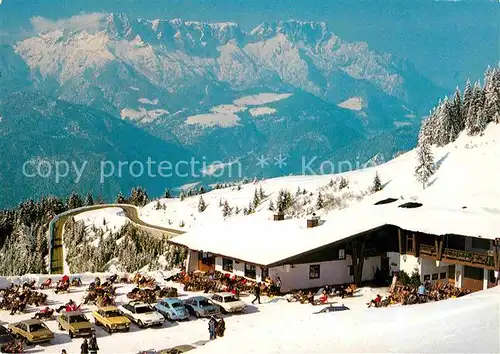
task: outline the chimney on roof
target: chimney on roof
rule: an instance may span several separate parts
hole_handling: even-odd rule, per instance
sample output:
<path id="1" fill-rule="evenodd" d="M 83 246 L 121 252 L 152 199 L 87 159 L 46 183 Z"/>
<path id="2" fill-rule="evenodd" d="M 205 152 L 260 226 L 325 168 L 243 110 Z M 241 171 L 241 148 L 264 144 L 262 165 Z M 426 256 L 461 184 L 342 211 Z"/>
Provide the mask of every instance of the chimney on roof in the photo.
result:
<path id="1" fill-rule="evenodd" d="M 307 228 L 310 228 L 317 227 L 319 224 L 320 217 L 313 213 L 312 215 L 307 218 Z"/>
<path id="2" fill-rule="evenodd" d="M 285 213 L 282 211 L 276 211 L 274 214 L 273 220 L 276 221 L 281 221 L 285 219 Z"/>

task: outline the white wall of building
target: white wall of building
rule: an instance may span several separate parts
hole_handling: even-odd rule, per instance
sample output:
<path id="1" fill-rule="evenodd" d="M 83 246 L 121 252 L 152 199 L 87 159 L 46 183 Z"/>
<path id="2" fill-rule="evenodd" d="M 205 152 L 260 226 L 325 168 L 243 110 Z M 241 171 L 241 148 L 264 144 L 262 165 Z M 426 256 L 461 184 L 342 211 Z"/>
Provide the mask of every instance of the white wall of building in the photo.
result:
<path id="1" fill-rule="evenodd" d="M 461 286 L 462 288 L 463 278 L 464 266 L 462 265 L 456 265 L 455 268 L 455 286 L 460 288 Z"/>
<path id="2" fill-rule="evenodd" d="M 273 279 L 279 276 L 282 282 L 282 291 L 290 291 L 290 290 L 324 286 L 329 285 L 351 283 L 353 280 L 353 276 L 351 276 L 349 267 L 352 263 L 350 256 L 347 256 L 345 260 L 330 261 L 304 264 L 296 264 L 292 267 L 288 266 L 283 266 L 273 267 L 269 269 L 269 276 Z M 380 267 L 381 257 L 370 257 L 364 261 L 362 281 L 373 279 L 377 267 Z M 316 279 L 309 279 L 309 271 L 311 265 L 320 265 L 320 277 Z"/>
<path id="3" fill-rule="evenodd" d="M 398 272 L 400 269 L 401 258 L 399 252 L 387 252 L 387 256 L 389 259 L 389 264 L 391 273 L 394 272 Z"/>
<path id="4" fill-rule="evenodd" d="M 483 282 L 483 290 L 487 289 L 488 287 L 488 280 L 489 270 L 485 269 L 483 269 L 483 277 L 484 275 Z"/>
<path id="5" fill-rule="evenodd" d="M 418 258 L 412 255 L 401 255 L 400 258 L 400 269 L 401 271 L 405 271 L 407 274 L 411 276 L 415 269 L 419 272 L 420 275 L 422 275 L 420 262 Z"/>
<path id="6" fill-rule="evenodd" d="M 238 262 L 234 261 L 233 266 L 233 274 L 237 275 L 238 276 L 242 276 L 242 278 L 245 274 L 245 263 L 243 262 Z"/>
<path id="7" fill-rule="evenodd" d="M 189 250 L 188 253 L 187 260 L 187 264 L 186 268 L 188 272 L 197 270 L 198 268 L 198 253 L 197 251 Z"/>
<path id="8" fill-rule="evenodd" d="M 222 257 L 215 257 L 215 270 L 218 271 L 222 272 L 223 270 L 222 265 L 223 267 Z"/>
<path id="9" fill-rule="evenodd" d="M 448 278 L 449 264 L 442 262 L 439 263 L 439 266 L 436 265 L 436 261 L 431 259 L 423 258 L 421 261 L 421 280 L 424 280 L 424 275 L 430 275 L 430 279 L 431 283 L 440 282 L 444 284 L 448 283 Z M 438 274 L 438 281 L 432 279 L 432 274 Z M 440 273 L 446 273 L 445 279 L 440 279 Z"/>
<path id="10" fill-rule="evenodd" d="M 368 281 L 373 279 L 376 272 L 377 268 L 380 268 L 381 264 L 381 258 L 382 257 L 379 256 L 375 257 L 371 257 L 364 260 L 362 279 L 362 281 Z M 351 264 L 350 256 L 348 256 L 349 264 Z M 350 281 L 354 280 L 352 279 L 352 277 Z"/>

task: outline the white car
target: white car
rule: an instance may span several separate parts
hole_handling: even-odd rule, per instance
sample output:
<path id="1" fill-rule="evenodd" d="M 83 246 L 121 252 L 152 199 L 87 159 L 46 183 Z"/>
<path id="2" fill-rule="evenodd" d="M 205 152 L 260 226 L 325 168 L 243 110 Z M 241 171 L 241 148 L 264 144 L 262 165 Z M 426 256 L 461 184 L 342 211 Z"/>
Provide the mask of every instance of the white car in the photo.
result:
<path id="1" fill-rule="evenodd" d="M 137 301 L 132 301 L 127 304 L 120 306 L 119 309 L 121 313 L 135 323 L 141 328 L 149 327 L 154 326 L 161 326 L 165 321 L 164 317 L 159 313 L 149 304 L 143 302 Z"/>
<path id="2" fill-rule="evenodd" d="M 246 309 L 246 304 L 241 300 L 240 300 L 238 296 L 229 292 L 223 292 L 212 295 L 211 300 L 217 305 L 221 308 L 221 313 L 229 313 L 242 312 Z"/>

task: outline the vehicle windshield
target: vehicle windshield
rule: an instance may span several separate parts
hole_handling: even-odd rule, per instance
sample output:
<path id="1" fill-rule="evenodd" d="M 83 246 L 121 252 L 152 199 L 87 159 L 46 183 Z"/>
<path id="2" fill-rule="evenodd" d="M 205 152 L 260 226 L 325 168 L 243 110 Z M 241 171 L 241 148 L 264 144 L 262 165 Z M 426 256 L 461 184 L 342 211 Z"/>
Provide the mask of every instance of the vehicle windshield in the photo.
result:
<path id="1" fill-rule="evenodd" d="M 223 298 L 225 303 L 234 302 L 238 301 L 240 299 L 236 296 L 226 296 Z"/>
<path id="2" fill-rule="evenodd" d="M 199 300 L 198 305 L 199 303 L 199 307 L 205 307 L 212 306 L 212 304 L 208 301 L 210 300 L 205 299 L 203 300 Z"/>
<path id="3" fill-rule="evenodd" d="M 36 323 L 38 324 L 34 324 L 30 325 L 30 332 L 34 332 L 47 329 L 47 328 L 44 324 Z"/>
<path id="4" fill-rule="evenodd" d="M 111 311 L 108 311 L 104 313 L 104 317 L 117 317 L 121 316 L 120 312 L 119 312 L 115 310 Z"/>
<path id="5" fill-rule="evenodd" d="M 85 322 L 89 321 L 87 319 L 84 315 L 77 315 L 73 316 L 70 316 L 70 323 L 76 323 Z"/>
<path id="6" fill-rule="evenodd" d="M 183 307 L 183 304 L 180 302 L 173 302 L 172 304 L 171 302 L 171 307 L 174 308 L 178 308 Z"/>
<path id="7" fill-rule="evenodd" d="M 141 314 L 150 312 L 154 312 L 154 310 L 149 306 L 139 306 L 135 308 L 135 312 L 138 314 Z"/>

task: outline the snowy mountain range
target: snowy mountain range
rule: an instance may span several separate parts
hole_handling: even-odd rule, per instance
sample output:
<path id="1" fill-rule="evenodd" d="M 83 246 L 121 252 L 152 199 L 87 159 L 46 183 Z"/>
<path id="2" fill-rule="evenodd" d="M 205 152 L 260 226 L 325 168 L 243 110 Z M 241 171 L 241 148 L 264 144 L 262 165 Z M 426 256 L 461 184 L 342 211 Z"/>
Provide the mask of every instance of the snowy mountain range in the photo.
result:
<path id="1" fill-rule="evenodd" d="M 119 13 L 93 13 L 55 21 L 37 17 L 31 21 L 38 34 L 8 46 L 1 47 L 0 98 L 6 100 L 15 91 L 37 91 L 49 97 L 103 111 L 118 118 L 129 120 L 147 133 L 191 151 L 196 156 L 205 156 L 208 161 L 241 161 L 245 166 L 245 176 L 274 176 L 298 172 L 296 163 L 290 163 L 287 168 L 261 170 L 255 167 L 254 156 L 282 154 L 295 162 L 303 156 L 317 156 L 321 159 L 339 155 L 336 159 L 362 155 L 367 160 L 380 153 L 390 159 L 398 151 L 410 148 L 416 140 L 416 132 L 421 120 L 443 91 L 417 72 L 410 63 L 388 54 L 371 51 L 366 43 L 352 43 L 344 41 L 331 32 L 324 22 L 278 21 L 265 22 L 247 32 L 234 23 L 207 23 L 179 20 L 149 20 L 131 18 Z M 387 135 L 404 136 L 408 144 L 385 144 Z M 371 140 L 376 149 L 366 149 L 367 138 Z M 7 116 L 13 112 L 3 111 L 2 115 Z"/>

